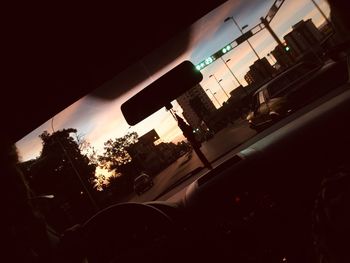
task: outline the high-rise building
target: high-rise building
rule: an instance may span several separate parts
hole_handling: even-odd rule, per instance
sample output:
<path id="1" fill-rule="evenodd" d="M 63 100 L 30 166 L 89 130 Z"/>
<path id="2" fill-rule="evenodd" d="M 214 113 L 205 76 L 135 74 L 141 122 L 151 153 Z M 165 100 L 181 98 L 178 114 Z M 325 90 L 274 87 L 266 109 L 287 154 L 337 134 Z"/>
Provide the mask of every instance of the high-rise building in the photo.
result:
<path id="1" fill-rule="evenodd" d="M 289 50 L 293 57 L 298 57 L 308 52 L 313 51 L 317 51 L 320 47 L 320 43 L 323 39 L 323 35 L 317 28 L 310 18 L 306 21 L 302 20 L 293 26 L 292 27 L 293 30 L 283 37 L 284 38 L 290 50 Z"/>
<path id="2" fill-rule="evenodd" d="M 192 128 L 197 128 L 201 127 L 202 123 L 206 121 L 207 117 L 217 110 L 216 109 L 213 103 L 210 99 L 207 94 L 199 84 L 197 85 L 183 94 L 177 98 L 177 101 L 183 110 L 182 114 L 188 123 Z"/>
<path id="3" fill-rule="evenodd" d="M 155 144 L 153 143 L 160 139 L 159 134 L 158 136 L 157 132 L 153 129 L 138 138 L 138 141 L 144 145 Z"/>
<path id="4" fill-rule="evenodd" d="M 277 45 L 271 53 L 276 60 L 278 65 L 283 69 L 288 67 L 294 64 L 294 60 L 295 58 L 291 55 L 293 54 L 292 51 L 289 55 L 287 52 L 290 52 L 285 50 L 285 47 L 283 47 L 279 45 Z"/>
<path id="5" fill-rule="evenodd" d="M 271 78 L 275 71 L 275 70 L 270 64 L 266 58 L 266 57 L 263 58 L 255 61 L 249 68 L 250 70 L 246 73 L 245 77 L 244 77 L 248 84 L 256 83 L 260 83 L 269 78 Z"/>

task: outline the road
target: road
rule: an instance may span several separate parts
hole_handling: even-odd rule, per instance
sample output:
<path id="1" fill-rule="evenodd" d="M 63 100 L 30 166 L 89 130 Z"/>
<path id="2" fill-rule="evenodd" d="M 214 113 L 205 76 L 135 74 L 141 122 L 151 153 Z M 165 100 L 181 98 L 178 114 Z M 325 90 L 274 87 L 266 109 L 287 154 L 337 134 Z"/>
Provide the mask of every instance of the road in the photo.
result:
<path id="1" fill-rule="evenodd" d="M 139 196 L 135 194 L 131 194 L 121 201 L 136 202 L 143 202 L 153 200 L 158 197 L 161 193 L 176 182 L 183 178 L 198 167 L 197 176 L 192 177 L 192 181 L 200 175 L 208 171 L 203 165 L 195 153 L 193 151 L 181 157 L 154 177 L 154 185 L 150 190 Z M 219 132 L 210 140 L 203 143 L 201 149 L 210 162 L 213 162 L 217 159 L 256 134 L 254 130 L 250 129 L 246 121 L 239 120 L 234 124 L 229 126 Z M 182 184 L 184 188 L 186 184 Z"/>

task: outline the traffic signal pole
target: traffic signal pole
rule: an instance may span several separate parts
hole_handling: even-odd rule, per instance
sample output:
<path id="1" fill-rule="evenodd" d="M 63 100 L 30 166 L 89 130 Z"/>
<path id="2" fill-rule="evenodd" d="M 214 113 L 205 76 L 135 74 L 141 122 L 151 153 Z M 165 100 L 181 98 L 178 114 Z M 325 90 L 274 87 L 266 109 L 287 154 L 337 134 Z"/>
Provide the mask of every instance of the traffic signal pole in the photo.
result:
<path id="1" fill-rule="evenodd" d="M 260 19 L 262 23 L 273 38 L 286 54 L 289 59 L 290 59 L 292 63 L 294 60 L 289 51 L 288 53 L 286 49 L 282 42 L 276 34 L 271 27 L 269 23 L 265 18 L 261 17 Z"/>
<path id="2" fill-rule="evenodd" d="M 278 44 L 279 45 L 282 47 L 284 47 L 284 45 L 283 44 L 274 31 L 273 31 L 268 22 L 265 18 L 261 17 L 260 19 L 263 24 L 268 31 L 274 39 Z"/>

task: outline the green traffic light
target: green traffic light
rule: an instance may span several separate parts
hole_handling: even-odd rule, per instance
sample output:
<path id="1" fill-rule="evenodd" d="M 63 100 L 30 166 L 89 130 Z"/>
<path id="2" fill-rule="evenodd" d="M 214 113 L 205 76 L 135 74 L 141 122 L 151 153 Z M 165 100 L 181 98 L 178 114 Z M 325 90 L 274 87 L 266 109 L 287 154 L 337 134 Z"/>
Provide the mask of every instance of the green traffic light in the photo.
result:
<path id="1" fill-rule="evenodd" d="M 289 51 L 290 49 L 289 45 L 288 47 L 287 45 L 285 48 L 286 51 Z"/>
<path id="2" fill-rule="evenodd" d="M 221 50 L 223 54 L 224 53 L 225 54 L 226 53 L 232 48 L 230 47 L 232 46 L 228 45 Z"/>
<path id="3" fill-rule="evenodd" d="M 210 57 L 209 57 L 205 60 L 205 64 L 208 65 L 212 63 L 213 61 L 214 60 Z"/>
<path id="4" fill-rule="evenodd" d="M 211 64 L 216 60 L 222 56 L 226 53 L 233 49 L 231 45 L 229 44 L 223 48 L 212 55 L 208 57 L 203 61 L 195 66 L 198 71 L 202 70 L 204 68 L 210 64 Z"/>

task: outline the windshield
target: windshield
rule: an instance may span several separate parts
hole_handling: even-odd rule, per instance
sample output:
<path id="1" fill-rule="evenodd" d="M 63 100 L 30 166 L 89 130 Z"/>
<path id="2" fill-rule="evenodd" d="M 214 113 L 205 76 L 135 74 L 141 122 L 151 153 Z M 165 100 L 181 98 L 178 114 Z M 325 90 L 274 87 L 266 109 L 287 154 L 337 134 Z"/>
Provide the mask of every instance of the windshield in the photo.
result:
<path id="1" fill-rule="evenodd" d="M 21 166 L 32 190 L 36 195 L 51 194 L 55 197 L 47 214 L 53 225 L 61 229 L 88 218 L 93 212 L 114 203 L 123 202 L 142 202 L 165 198 L 168 193 L 176 188 L 180 189 L 206 172 L 214 168 L 227 157 L 237 152 L 237 148 L 301 107 L 326 93 L 347 79 L 346 71 L 339 70 L 338 62 L 326 56 L 327 51 L 337 40 L 329 20 L 329 7 L 326 1 L 293 0 L 281 1 L 266 0 L 262 1 L 228 1 L 195 23 L 190 27 L 191 37 L 187 49 L 172 62 L 160 70 L 156 70 L 158 61 L 165 57 L 179 41 L 181 34 L 137 63 L 98 88 L 97 93 L 104 94 L 103 98 L 94 96 L 95 92 L 82 98 L 52 118 L 16 143 L 22 161 Z M 203 75 L 203 81 L 171 102 L 172 110 L 163 108 L 134 126 L 127 125 L 120 108 L 123 103 L 184 60 L 190 60 Z M 268 84 L 272 93 L 298 79 L 303 75 L 309 76 L 295 87 L 289 87 L 291 91 L 286 102 L 273 103 L 261 92 L 253 97 L 262 86 Z M 333 85 L 310 91 L 319 79 L 328 78 L 328 71 L 336 68 L 338 73 Z M 179 125 L 181 120 L 190 128 L 200 151 L 211 166 L 207 166 Z M 143 188 L 135 192 L 134 184 L 140 180 L 144 182 Z M 129 87 L 129 92 L 118 94 L 118 87 Z M 303 62 L 302 66 L 288 74 L 288 69 Z M 152 179 L 146 184 L 146 177 L 138 177 L 144 172 Z M 135 79 L 142 79 L 135 85 Z M 141 112 L 144 105 L 139 105 Z"/>

